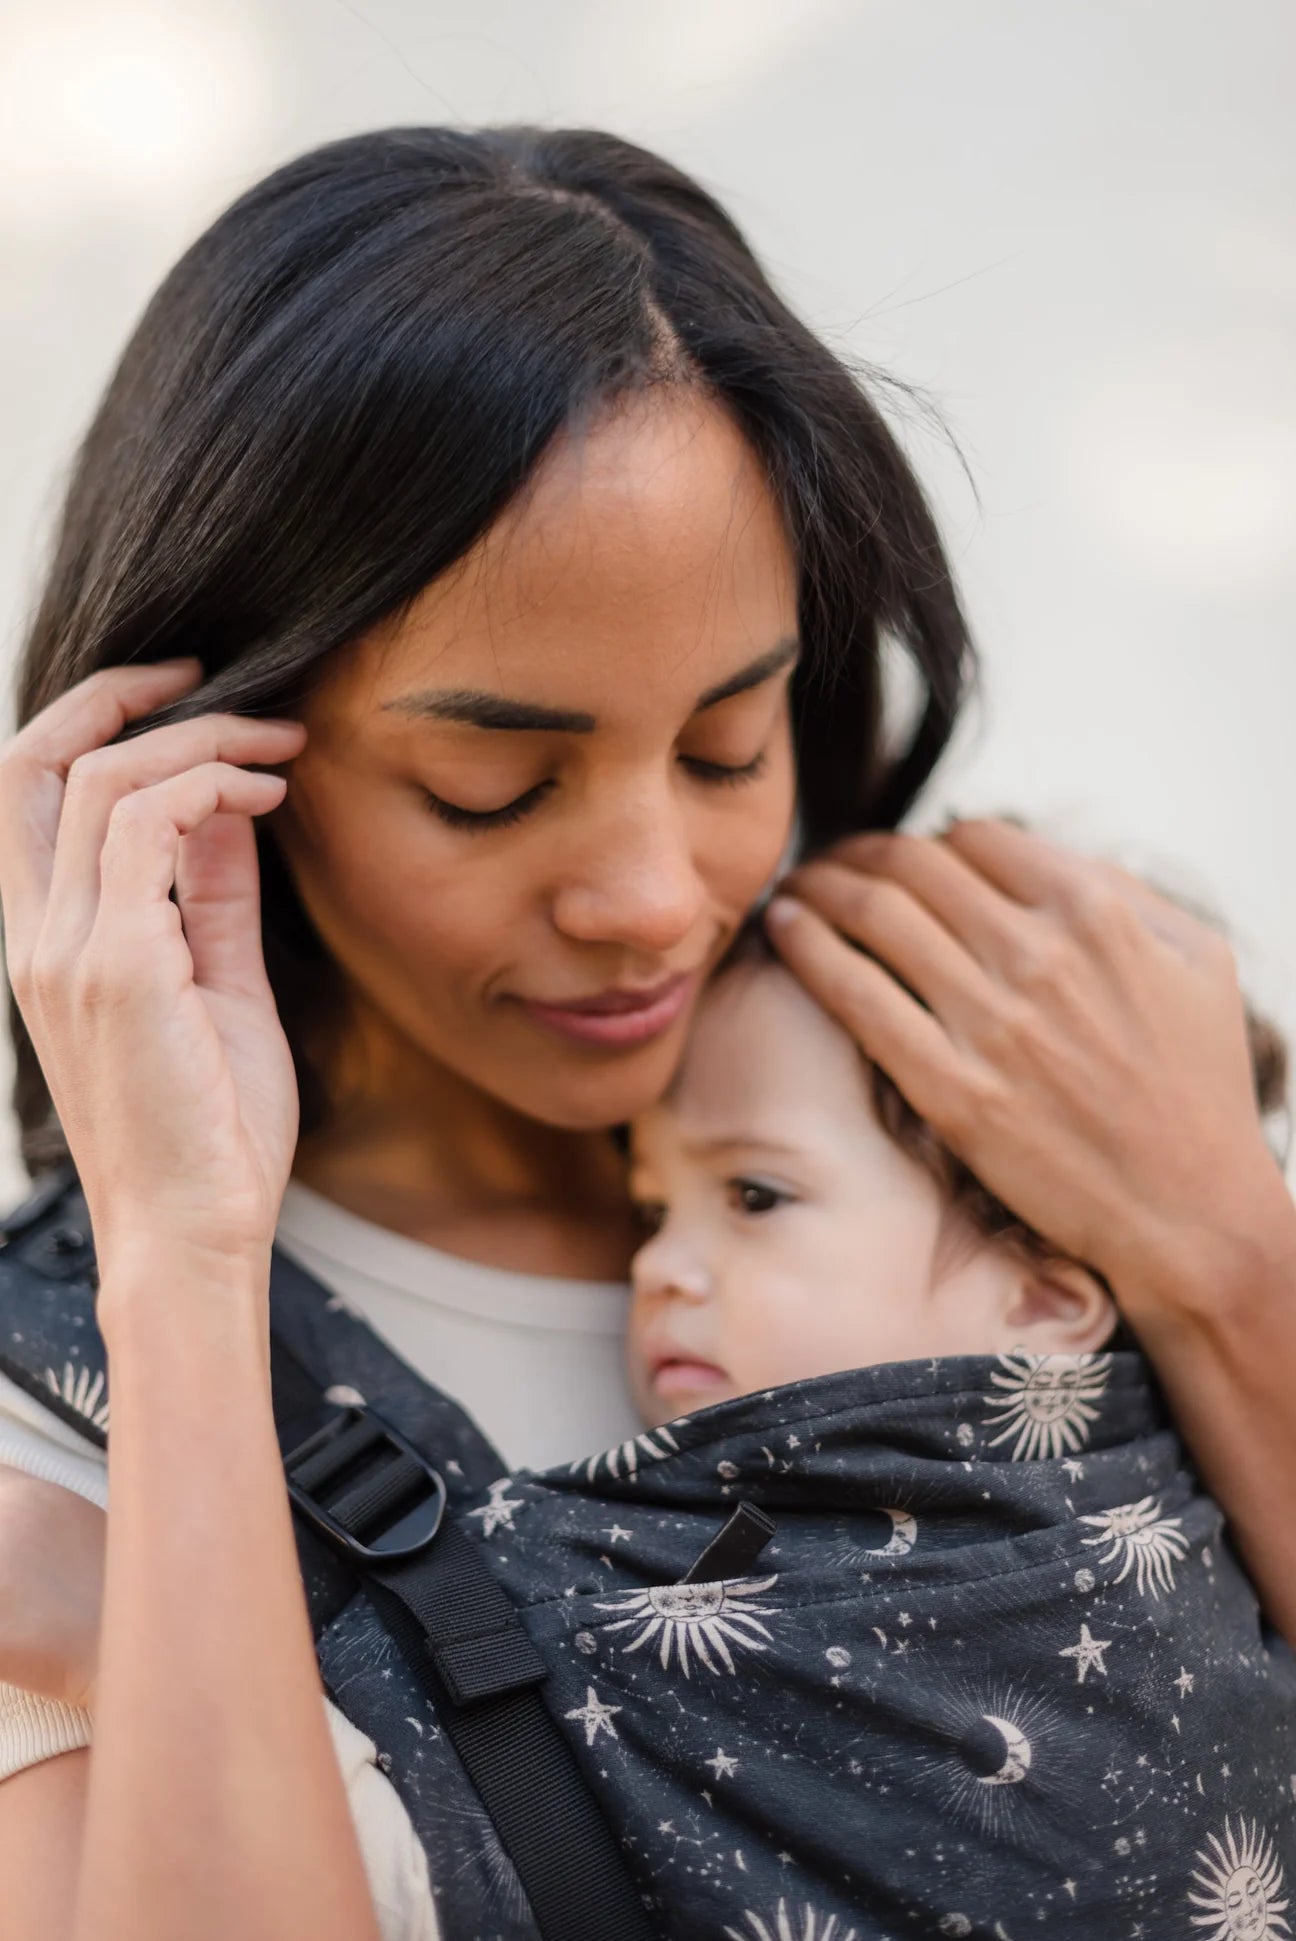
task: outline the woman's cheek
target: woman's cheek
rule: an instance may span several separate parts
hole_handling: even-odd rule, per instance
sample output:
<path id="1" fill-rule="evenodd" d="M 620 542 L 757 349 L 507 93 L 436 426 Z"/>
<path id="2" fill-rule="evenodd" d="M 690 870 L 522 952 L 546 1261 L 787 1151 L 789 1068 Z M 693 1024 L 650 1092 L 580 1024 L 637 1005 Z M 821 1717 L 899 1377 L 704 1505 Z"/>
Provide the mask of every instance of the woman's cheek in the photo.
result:
<path id="1" fill-rule="evenodd" d="M 792 829 L 795 806 L 795 789 L 790 750 L 782 752 L 775 772 L 754 786 L 762 792 L 756 802 L 738 786 L 709 837 L 706 873 L 716 902 L 740 921 L 772 880 L 785 855 Z"/>

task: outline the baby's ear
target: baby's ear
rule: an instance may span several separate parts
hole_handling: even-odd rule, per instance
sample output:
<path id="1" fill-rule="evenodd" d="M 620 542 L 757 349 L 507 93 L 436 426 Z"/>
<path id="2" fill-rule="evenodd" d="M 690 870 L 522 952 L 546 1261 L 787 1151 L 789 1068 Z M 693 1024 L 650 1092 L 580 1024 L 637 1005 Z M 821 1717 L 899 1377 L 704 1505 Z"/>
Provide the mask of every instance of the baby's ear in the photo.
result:
<path id="1" fill-rule="evenodd" d="M 1100 1279 L 1082 1265 L 1062 1258 L 1046 1259 L 1020 1255 L 1006 1296 L 1002 1318 L 1013 1347 L 1019 1346 L 1034 1354 L 1084 1354 L 1101 1348 L 1113 1331 L 1119 1316 L 1111 1296 Z"/>

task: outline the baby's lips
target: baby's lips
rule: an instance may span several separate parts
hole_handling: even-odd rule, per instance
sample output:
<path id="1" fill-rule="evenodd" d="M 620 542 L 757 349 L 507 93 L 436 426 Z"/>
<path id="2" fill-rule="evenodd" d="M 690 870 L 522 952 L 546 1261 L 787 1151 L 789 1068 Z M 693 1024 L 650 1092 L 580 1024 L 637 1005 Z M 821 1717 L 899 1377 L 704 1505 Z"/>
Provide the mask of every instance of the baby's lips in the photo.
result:
<path id="1" fill-rule="evenodd" d="M 654 1392 L 660 1395 L 704 1395 L 712 1391 L 727 1390 L 732 1385 L 726 1371 L 716 1364 L 676 1353 L 668 1357 L 659 1357 L 649 1365 L 649 1380 Z"/>

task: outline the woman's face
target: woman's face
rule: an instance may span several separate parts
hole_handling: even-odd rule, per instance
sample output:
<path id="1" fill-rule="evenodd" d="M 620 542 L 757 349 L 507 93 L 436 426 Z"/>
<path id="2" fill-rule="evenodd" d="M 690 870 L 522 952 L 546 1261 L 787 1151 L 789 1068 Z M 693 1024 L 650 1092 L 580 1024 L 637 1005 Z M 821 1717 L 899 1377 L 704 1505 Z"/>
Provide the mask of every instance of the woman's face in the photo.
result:
<path id="1" fill-rule="evenodd" d="M 627 1118 L 661 1095 L 678 1060 L 699 987 L 781 860 L 795 803 L 788 687 L 797 651 L 796 565 L 782 517 L 755 457 L 722 409 L 698 393 L 673 388 L 619 404 L 579 440 L 561 437 L 518 500 L 456 568 L 427 586 L 403 618 L 372 631 L 332 664 L 302 712 L 310 733 L 274 825 L 306 907 L 369 1020 L 404 1060 L 429 1060 L 527 1116 L 571 1129 L 595 1129 Z"/>

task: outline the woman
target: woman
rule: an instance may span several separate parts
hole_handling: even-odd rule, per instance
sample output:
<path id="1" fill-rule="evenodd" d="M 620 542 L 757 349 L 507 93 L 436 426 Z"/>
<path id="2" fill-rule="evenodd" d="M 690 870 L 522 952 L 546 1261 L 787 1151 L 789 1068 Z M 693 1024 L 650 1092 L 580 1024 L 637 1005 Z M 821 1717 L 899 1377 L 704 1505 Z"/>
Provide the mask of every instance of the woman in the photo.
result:
<path id="1" fill-rule="evenodd" d="M 659 1094 L 675 1063 L 699 985 L 800 834 L 815 843 L 898 820 L 941 750 L 966 685 L 968 641 L 933 525 L 907 466 L 856 383 L 781 305 L 722 211 L 666 163 L 603 135 L 404 129 L 337 143 L 294 162 L 237 202 L 175 267 L 143 317 L 87 438 L 20 676 L 20 729 L 0 763 L 0 867 L 27 1163 L 72 1151 L 92 1215 L 113 1378 L 112 1491 L 94 1748 L 40 1761 L 0 1787 L 10 1934 L 371 1937 L 375 1920 L 318 1689 L 269 1406 L 264 1326 L 268 1247 L 291 1201 L 303 1256 L 318 1271 L 381 1234 L 412 1247 L 433 1300 L 467 1261 L 481 1307 L 399 1324 L 395 1266 L 381 1323 L 415 1364 L 451 1385 L 514 1460 L 547 1460 L 605 1439 L 597 1398 L 615 1391 L 615 1300 L 632 1238 L 609 1128 Z M 998 825 L 963 825 L 938 843 L 858 836 L 770 913 L 781 950 L 939 1131 L 1022 1217 L 1105 1273 L 1156 1361 L 1278 1624 L 1296 1626 L 1296 1558 L 1256 1509 L 1296 1467 L 1286 1399 L 1296 1367 L 1296 1216 L 1255 1122 L 1237 982 L 1218 942 L 1123 879 Z M 888 750 L 880 705 L 884 638 L 915 662 L 923 700 L 910 742 Z"/>

